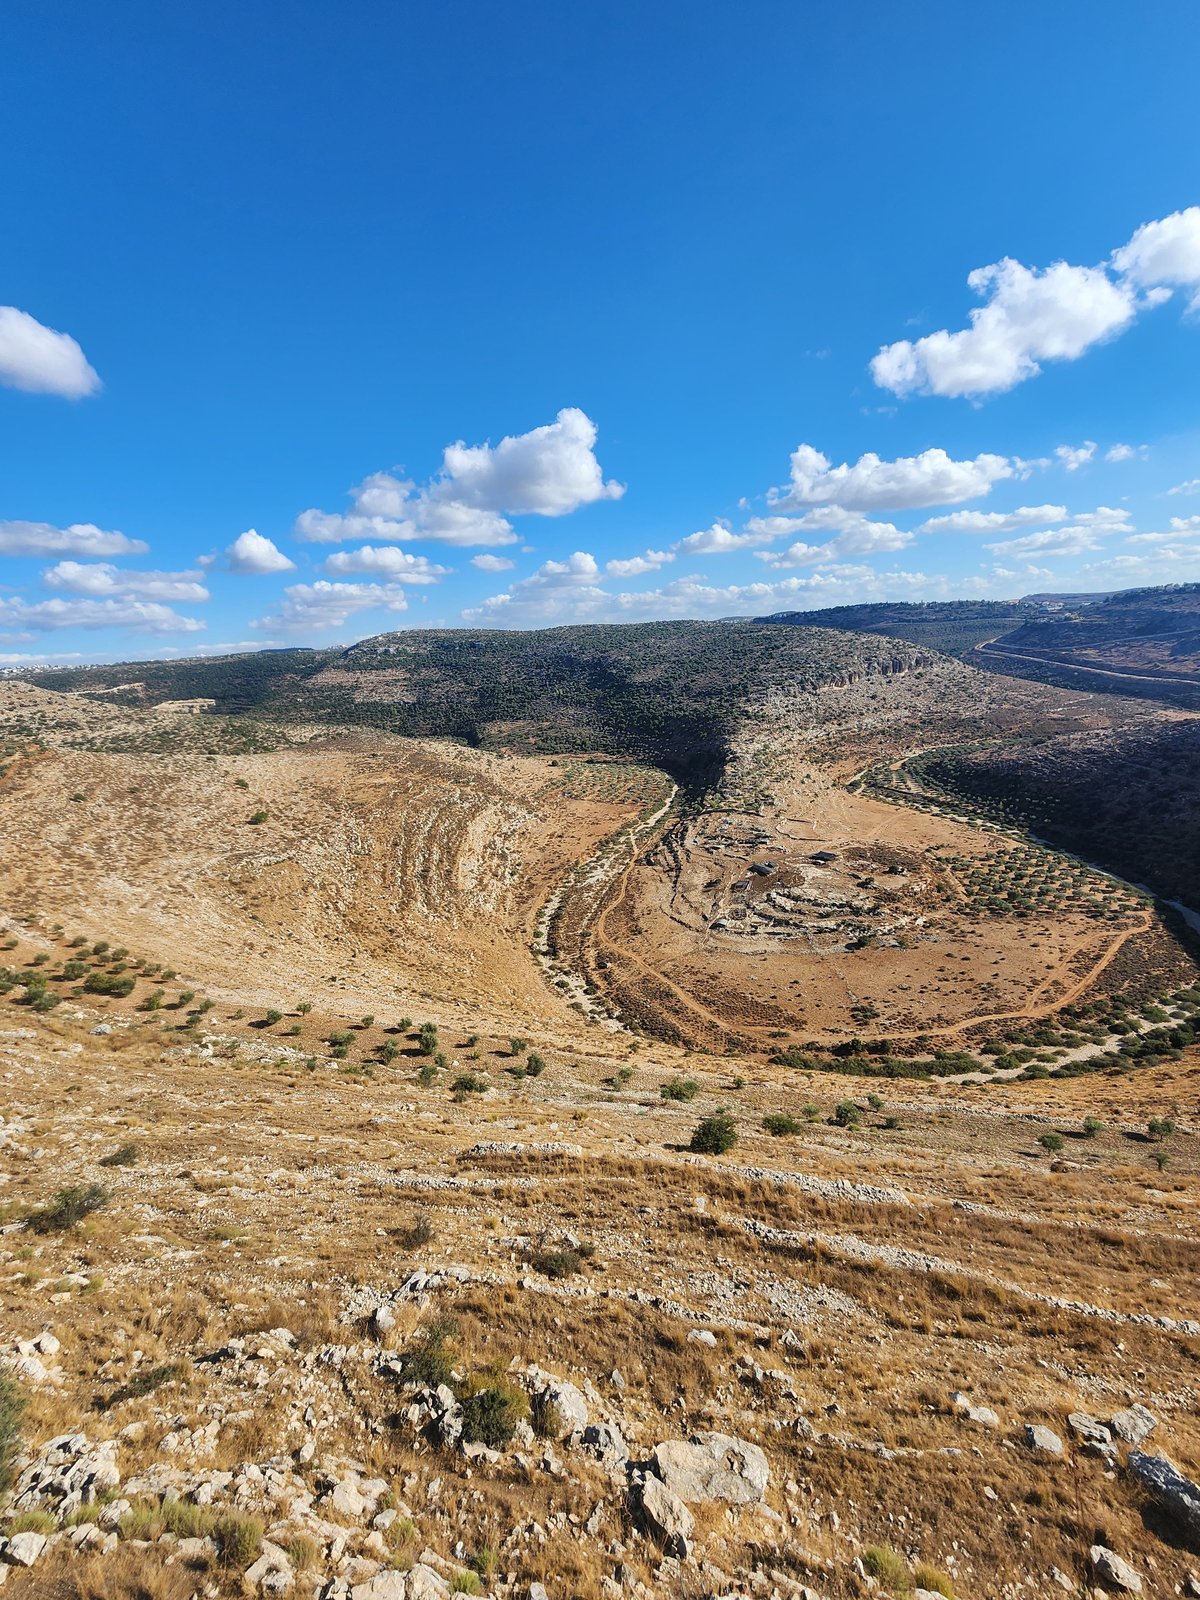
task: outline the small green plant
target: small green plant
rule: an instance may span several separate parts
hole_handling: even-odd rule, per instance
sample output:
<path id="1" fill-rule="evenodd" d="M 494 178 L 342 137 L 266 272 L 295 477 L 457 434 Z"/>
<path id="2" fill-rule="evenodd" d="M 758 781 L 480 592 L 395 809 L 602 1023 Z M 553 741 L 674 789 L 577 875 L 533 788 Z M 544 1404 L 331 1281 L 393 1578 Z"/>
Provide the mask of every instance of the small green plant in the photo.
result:
<path id="1" fill-rule="evenodd" d="M 509 1039 L 510 1053 L 514 1056 L 520 1055 L 527 1049 L 527 1040 L 518 1036 L 514 1036 Z"/>
<path id="2" fill-rule="evenodd" d="M 1152 1157 L 1159 1172 L 1165 1171 L 1169 1162 L 1169 1157 L 1166 1151 L 1157 1150 L 1152 1153 Z"/>
<path id="3" fill-rule="evenodd" d="M 1105 1125 L 1101 1119 L 1093 1115 L 1088 1115 L 1082 1121 L 1082 1131 L 1085 1137 L 1093 1138 L 1103 1130 Z"/>
<path id="4" fill-rule="evenodd" d="M 4 1493 L 12 1484 L 16 1459 L 20 1455 L 22 1447 L 21 1421 L 28 1400 L 13 1376 L 0 1370 L 0 1493 Z"/>
<path id="5" fill-rule="evenodd" d="M 266 822 L 269 817 L 269 812 L 264 809 L 259 809 L 253 813 L 248 819 L 248 824 L 257 826 Z"/>
<path id="6" fill-rule="evenodd" d="M 701 1121 L 693 1132 L 689 1145 L 691 1151 L 704 1154 L 725 1154 L 736 1144 L 738 1136 L 734 1119 L 727 1110 L 721 1109 Z"/>
<path id="7" fill-rule="evenodd" d="M 271 1008 L 266 1011 L 263 1020 L 264 1026 L 270 1027 L 275 1025 L 283 1019 L 283 1013 L 279 1009 Z"/>
<path id="8" fill-rule="evenodd" d="M 511 1440 L 518 1424 L 528 1416 L 529 1407 L 526 1394 L 503 1381 L 497 1381 L 467 1396 L 462 1402 L 463 1431 L 461 1436 L 466 1443 L 477 1442 L 497 1450 Z"/>
<path id="9" fill-rule="evenodd" d="M 861 1111 L 855 1102 L 850 1100 L 844 1100 L 837 1105 L 834 1114 L 834 1120 L 837 1125 L 844 1128 L 855 1129 L 861 1125 Z"/>
<path id="10" fill-rule="evenodd" d="M 456 1095 L 461 1095 L 486 1092 L 489 1086 L 485 1078 L 473 1072 L 465 1072 L 455 1077 L 452 1087 Z"/>
<path id="11" fill-rule="evenodd" d="M 136 1164 L 139 1152 L 138 1147 L 133 1141 L 128 1141 L 99 1159 L 98 1165 L 110 1168 L 131 1166 Z"/>
<path id="12" fill-rule="evenodd" d="M 161 989 L 157 989 L 145 997 L 141 1003 L 141 1009 L 150 1012 L 160 1010 L 165 1000 L 165 992 Z"/>
<path id="13" fill-rule="evenodd" d="M 211 1530 L 211 1535 L 216 1545 L 219 1558 L 227 1566 L 245 1567 L 252 1563 L 261 1549 L 264 1530 L 263 1523 L 258 1517 L 230 1510 L 218 1517 Z"/>
<path id="14" fill-rule="evenodd" d="M 1167 1116 L 1151 1118 L 1147 1125 L 1149 1134 L 1156 1139 L 1168 1137 L 1175 1132 L 1175 1124 L 1173 1118 Z"/>
<path id="15" fill-rule="evenodd" d="M 662 1099 L 678 1102 L 686 1102 L 692 1100 L 698 1094 L 700 1086 L 697 1080 L 690 1078 L 680 1078 L 676 1077 L 663 1084 L 660 1089 Z"/>
<path id="16" fill-rule="evenodd" d="M 582 1257 L 579 1251 L 570 1247 L 537 1252 L 531 1258 L 530 1264 L 539 1272 L 552 1279 L 559 1279 L 576 1274 L 582 1270 Z"/>
<path id="17" fill-rule="evenodd" d="M 905 1595 L 911 1591 L 912 1583 L 907 1566 L 902 1557 L 889 1545 L 865 1547 L 862 1556 L 863 1567 L 869 1576 L 877 1579 L 895 1594 Z"/>
<path id="18" fill-rule="evenodd" d="M 872 1092 L 867 1095 L 867 1103 L 871 1110 L 878 1112 L 883 1110 L 886 1102 L 878 1093 Z"/>
<path id="19" fill-rule="evenodd" d="M 9 1537 L 26 1532 L 45 1534 L 53 1533 L 57 1526 L 55 1517 L 46 1510 L 34 1509 L 19 1514 L 6 1524 L 5 1533 Z"/>
<path id="20" fill-rule="evenodd" d="M 131 975 L 115 975 L 104 972 L 92 972 L 83 983 L 83 990 L 88 993 L 123 998 L 131 994 L 135 986 L 135 978 Z"/>
<path id="21" fill-rule="evenodd" d="M 452 1593 L 476 1596 L 483 1594 L 483 1583 L 477 1572 L 468 1569 L 460 1572 L 456 1575 L 451 1584 Z"/>
<path id="22" fill-rule="evenodd" d="M 302 1001 L 296 1005 L 295 1009 L 298 1015 L 302 1017 L 307 1016 L 312 1010 L 312 1004 L 306 1001 Z"/>
<path id="23" fill-rule="evenodd" d="M 545 1071 L 546 1063 L 541 1054 L 535 1051 L 528 1054 L 525 1061 L 525 1069 L 528 1075 L 536 1077 Z"/>
<path id="24" fill-rule="evenodd" d="M 400 1230 L 398 1236 L 401 1243 L 405 1248 L 412 1249 L 421 1247 L 431 1242 L 435 1233 L 433 1221 L 428 1212 L 421 1212 L 407 1228 Z"/>
<path id="25" fill-rule="evenodd" d="M 953 1584 L 949 1576 L 941 1570 L 922 1562 L 913 1570 L 913 1587 L 944 1597 L 944 1600 L 956 1600 Z"/>
<path id="26" fill-rule="evenodd" d="M 763 1127 L 766 1132 L 776 1137 L 795 1134 L 801 1131 L 804 1125 L 802 1121 L 790 1115 L 781 1113 L 768 1114 L 763 1119 Z"/>
<path id="27" fill-rule="evenodd" d="M 448 1344 L 456 1330 L 454 1324 L 447 1319 L 431 1324 L 422 1337 L 409 1346 L 401 1355 L 401 1381 L 434 1389 L 443 1384 L 449 1384 L 453 1375 L 453 1356 Z"/>
<path id="28" fill-rule="evenodd" d="M 65 1231 L 75 1226 L 86 1217 L 104 1206 L 109 1199 L 109 1191 L 99 1184 L 75 1186 L 58 1191 L 50 1205 L 33 1212 L 27 1219 L 26 1226 L 39 1234 Z"/>
<path id="29" fill-rule="evenodd" d="M 1052 1131 L 1041 1134 L 1037 1141 L 1040 1146 L 1049 1153 L 1057 1153 L 1063 1149 L 1064 1141 L 1061 1134 Z"/>

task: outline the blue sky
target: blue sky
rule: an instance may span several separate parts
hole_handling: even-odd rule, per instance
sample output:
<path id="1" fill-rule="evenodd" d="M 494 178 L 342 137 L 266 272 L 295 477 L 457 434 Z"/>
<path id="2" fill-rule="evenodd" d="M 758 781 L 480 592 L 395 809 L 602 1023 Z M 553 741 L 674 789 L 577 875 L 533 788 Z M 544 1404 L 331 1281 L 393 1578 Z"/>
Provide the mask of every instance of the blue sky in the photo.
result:
<path id="1" fill-rule="evenodd" d="M 6 159 L 0 308 L 0 665 L 346 641 L 394 627 L 496 625 L 747 614 L 875 599 L 992 595 L 1200 579 L 1200 127 L 1194 110 L 1200 15 L 1192 1 L 1009 3 L 1002 15 L 955 3 L 808 5 L 293 4 L 289 7 L 12 0 L 0 18 L 0 116 Z"/>

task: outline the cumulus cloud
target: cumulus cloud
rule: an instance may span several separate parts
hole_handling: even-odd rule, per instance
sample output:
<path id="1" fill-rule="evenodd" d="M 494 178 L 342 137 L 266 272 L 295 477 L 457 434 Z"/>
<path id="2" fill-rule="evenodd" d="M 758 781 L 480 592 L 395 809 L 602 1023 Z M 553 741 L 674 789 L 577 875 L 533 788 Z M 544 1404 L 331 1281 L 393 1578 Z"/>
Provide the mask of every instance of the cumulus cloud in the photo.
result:
<path id="1" fill-rule="evenodd" d="M 1119 333 L 1134 319 L 1137 298 L 1132 287 L 1113 282 L 1103 268 L 1075 267 L 1061 261 L 1040 272 L 1009 258 L 969 273 L 968 286 L 986 302 L 970 312 L 970 327 L 954 333 L 943 328 L 916 341 L 902 340 L 882 348 L 870 364 L 876 385 L 899 395 L 918 393 L 955 397 L 978 396 L 1005 391 L 1040 372 L 1042 360 L 1075 360 L 1090 347 Z"/>
<path id="2" fill-rule="evenodd" d="M 594 451 L 597 426 L 577 407 L 560 410 L 555 422 L 516 436 L 505 436 L 498 445 L 469 446 L 460 441 L 445 448 L 440 472 L 426 486 L 385 472 L 373 473 L 352 491 L 353 509 L 349 514 L 332 514 L 313 509 L 302 512 L 295 523 L 298 537 L 317 542 L 376 538 L 386 541 L 436 540 L 460 546 L 512 544 L 518 539 L 506 515 L 531 514 L 557 518 L 595 501 L 619 499 L 625 486 L 604 478 Z"/>
<path id="3" fill-rule="evenodd" d="M 1164 288 L 1190 291 L 1189 310 L 1200 310 L 1200 206 L 1193 206 L 1161 219 L 1147 223 L 1137 229 L 1127 244 L 1115 251 L 1111 257 L 1113 269 L 1142 289 Z"/>
<path id="4" fill-rule="evenodd" d="M 91 524 L 74 524 L 62 529 L 47 523 L 10 520 L 0 522 L 0 555 L 25 556 L 71 556 L 100 557 L 146 553 L 149 547 L 143 541 L 127 538 L 123 533 L 103 530 Z"/>
<path id="5" fill-rule="evenodd" d="M 428 558 L 411 554 L 396 546 L 377 546 L 365 545 L 356 550 L 335 552 L 323 563 L 327 571 L 340 575 L 357 573 L 382 577 L 394 583 L 433 584 L 453 569 L 432 563 Z"/>
<path id="6" fill-rule="evenodd" d="M 296 584 L 285 588 L 283 601 L 277 613 L 257 620 L 252 626 L 261 629 L 291 633 L 322 632 L 342 627 L 352 616 L 367 610 L 384 609 L 394 612 L 405 612 L 408 604 L 402 586 L 393 584 L 345 583 L 318 580 L 311 584 Z"/>
<path id="7" fill-rule="evenodd" d="M 1115 464 L 1124 462 L 1145 454 L 1146 446 L 1135 447 L 1125 443 L 1116 443 L 1105 452 L 1104 458 L 1106 462 Z"/>
<path id="8" fill-rule="evenodd" d="M 762 536 L 755 532 L 746 532 L 736 535 L 724 521 L 716 521 L 707 529 L 695 532 L 675 542 L 671 549 L 675 552 L 687 556 L 706 554 L 721 554 L 752 547 L 762 542 Z"/>
<path id="9" fill-rule="evenodd" d="M 100 379 L 85 357 L 80 345 L 71 336 L 46 327 L 30 315 L 12 306 L 0 306 L 0 384 L 26 392 L 50 394 L 71 399 L 78 399 L 94 393 L 101 387 Z"/>
<path id="10" fill-rule="evenodd" d="M 1166 491 L 1168 495 L 1189 495 L 1195 493 L 1200 493 L 1200 478 L 1195 478 L 1177 484 Z"/>
<path id="11" fill-rule="evenodd" d="M 1074 472 L 1094 458 L 1097 447 L 1095 441 L 1084 441 L 1082 445 L 1075 447 L 1064 445 L 1056 447 L 1055 456 L 1068 472 Z"/>
<path id="12" fill-rule="evenodd" d="M 57 598 L 34 603 L 18 598 L 0 598 L 0 637 L 27 637 L 29 632 L 50 631 L 74 627 L 90 630 L 109 627 L 120 627 L 153 634 L 200 631 L 206 626 L 201 620 L 180 614 L 164 604 L 132 598 L 82 599 L 65 600 Z"/>
<path id="13" fill-rule="evenodd" d="M 1032 507 L 1024 506 L 1005 512 L 958 511 L 927 520 L 915 531 L 922 533 L 980 532 L 1003 533 L 1024 527 L 1044 525 L 1068 520 L 1069 514 L 1065 506 L 1043 505 Z"/>
<path id="14" fill-rule="evenodd" d="M 498 445 L 466 446 L 461 440 L 444 450 L 442 473 L 431 492 L 435 500 L 443 499 L 485 509 L 556 517 L 598 500 L 621 498 L 626 487 L 612 480 L 606 482 L 593 450 L 598 436 L 595 423 L 578 407 L 560 410 L 554 423 L 538 427 L 525 434 L 503 438 Z"/>
<path id="15" fill-rule="evenodd" d="M 605 567 L 606 575 L 618 578 L 626 578 L 643 575 L 659 569 L 674 560 L 672 551 L 657 551 L 649 548 L 643 555 L 625 559 L 613 559 L 606 562 Z"/>
<path id="16" fill-rule="evenodd" d="M 482 571 L 493 572 L 512 570 L 516 564 L 512 559 L 488 553 L 481 553 L 470 558 L 471 564 Z"/>
<path id="17" fill-rule="evenodd" d="M 915 535 L 888 522 L 874 521 L 859 515 L 842 519 L 837 536 L 823 544 L 813 545 L 798 541 L 781 552 L 755 551 L 756 555 L 771 567 L 781 569 L 800 566 L 844 563 L 850 557 L 892 552 L 905 548 L 913 542 Z"/>
<path id="18" fill-rule="evenodd" d="M 229 570 L 238 575 L 263 575 L 295 570 L 295 565 L 268 537 L 261 535 L 253 528 L 242 533 L 224 552 Z"/>
<path id="19" fill-rule="evenodd" d="M 902 396 L 915 393 L 976 398 L 1005 391 L 1041 372 L 1043 361 L 1074 361 L 1093 347 L 1122 333 L 1141 311 L 1162 303 L 1178 288 L 1188 293 L 1188 310 L 1200 310 L 1200 207 L 1195 206 L 1139 227 L 1129 241 L 1098 266 L 1075 266 L 1061 260 L 1044 269 L 1030 268 L 1009 257 L 969 273 L 967 284 L 985 303 L 969 312 L 969 326 L 956 332 L 941 329 L 916 341 L 902 340 L 883 346 L 870 364 L 876 385 Z"/>
<path id="20" fill-rule="evenodd" d="M 42 577 L 47 586 L 74 594 L 98 597 L 125 597 L 177 602 L 204 602 L 210 598 L 209 592 L 199 580 L 200 574 L 192 572 L 137 571 L 119 568 L 110 563 L 81 563 L 71 560 L 63 560 L 46 570 Z"/>
<path id="21" fill-rule="evenodd" d="M 831 504 L 848 511 L 901 510 L 939 504 L 951 504 L 987 495 L 995 482 L 1015 476 L 1015 465 L 1005 457 L 984 453 L 972 459 L 953 460 L 943 448 L 931 448 L 915 456 L 886 461 L 869 451 L 854 464 L 832 465 L 828 458 L 809 444 L 800 444 L 791 456 L 790 485 L 768 492 L 768 501 L 782 509 Z"/>

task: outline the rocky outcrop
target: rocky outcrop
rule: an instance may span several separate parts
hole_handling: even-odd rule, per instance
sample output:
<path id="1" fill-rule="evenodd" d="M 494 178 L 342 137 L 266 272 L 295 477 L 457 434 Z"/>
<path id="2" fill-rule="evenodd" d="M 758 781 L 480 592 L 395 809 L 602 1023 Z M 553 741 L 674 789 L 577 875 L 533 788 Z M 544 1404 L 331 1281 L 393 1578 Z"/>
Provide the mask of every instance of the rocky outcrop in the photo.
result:
<path id="1" fill-rule="evenodd" d="M 687 1504 L 714 1502 L 730 1504 L 751 1504 L 763 1501 L 769 1477 L 769 1467 L 766 1456 L 757 1446 L 735 1437 L 715 1432 L 704 1432 L 687 1441 L 671 1440 L 658 1444 L 653 1452 L 652 1465 L 654 1471 L 672 1493 Z"/>
<path id="2" fill-rule="evenodd" d="M 1200 1486 L 1184 1476 L 1170 1459 L 1161 1455 L 1153 1455 L 1135 1450 L 1130 1452 L 1127 1464 L 1130 1472 L 1168 1514 L 1175 1520 L 1190 1539 L 1200 1545 Z"/>

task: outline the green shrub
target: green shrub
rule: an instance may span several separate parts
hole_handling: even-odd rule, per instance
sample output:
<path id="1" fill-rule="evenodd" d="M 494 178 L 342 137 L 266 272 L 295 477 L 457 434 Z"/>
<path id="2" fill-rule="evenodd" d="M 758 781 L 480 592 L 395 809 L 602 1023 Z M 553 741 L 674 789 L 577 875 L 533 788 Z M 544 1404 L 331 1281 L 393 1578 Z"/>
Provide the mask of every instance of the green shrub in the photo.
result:
<path id="1" fill-rule="evenodd" d="M 863 1566 L 869 1576 L 877 1579 L 895 1594 L 906 1594 L 911 1591 L 912 1583 L 907 1566 L 902 1557 L 889 1545 L 865 1547 L 862 1556 Z"/>
<path id="2" fill-rule="evenodd" d="M 545 1071 L 546 1064 L 542 1055 L 537 1052 L 529 1052 L 525 1062 L 525 1069 L 528 1075 L 536 1077 Z"/>
<path id="3" fill-rule="evenodd" d="M 87 993 L 123 998 L 131 994 L 135 986 L 135 978 L 131 975 L 114 975 L 104 972 L 92 972 L 84 982 L 83 989 Z"/>
<path id="4" fill-rule="evenodd" d="M 44 1509 L 32 1509 L 19 1514 L 6 1524 L 5 1533 L 9 1537 L 25 1532 L 48 1534 L 53 1533 L 57 1527 L 56 1518 Z"/>
<path id="5" fill-rule="evenodd" d="M 842 1100 L 835 1109 L 834 1120 L 838 1126 L 851 1129 L 859 1127 L 861 1120 L 861 1112 L 856 1103 L 850 1100 Z"/>
<path id="6" fill-rule="evenodd" d="M 945 1600 L 956 1600 L 953 1584 L 949 1576 L 940 1569 L 921 1562 L 913 1571 L 913 1587 L 946 1597 Z"/>
<path id="7" fill-rule="evenodd" d="M 509 1039 L 510 1051 L 513 1056 L 517 1056 L 523 1053 L 527 1047 L 527 1042 L 523 1037 L 516 1036 Z"/>
<path id="8" fill-rule="evenodd" d="M 262 1521 L 258 1517 L 230 1510 L 219 1516 L 213 1526 L 211 1532 L 219 1557 L 225 1565 L 245 1568 L 252 1563 L 261 1550 L 264 1529 Z"/>
<path id="9" fill-rule="evenodd" d="M 483 1584 L 479 1575 L 475 1571 L 467 1569 L 458 1573 L 451 1583 L 451 1593 L 478 1596 L 483 1593 Z"/>
<path id="10" fill-rule="evenodd" d="M 790 1115 L 781 1113 L 770 1114 L 763 1118 L 763 1127 L 766 1132 L 776 1137 L 794 1134 L 800 1132 L 804 1125 L 802 1121 Z"/>
<path id="11" fill-rule="evenodd" d="M 429 1214 L 422 1211 L 410 1225 L 399 1231 L 399 1240 L 404 1247 L 410 1249 L 419 1248 L 431 1242 L 435 1234 L 434 1224 Z"/>
<path id="12" fill-rule="evenodd" d="M 273 1026 L 282 1020 L 284 1014 L 279 1009 L 271 1008 L 266 1011 L 263 1020 L 265 1026 L 269 1027 Z"/>
<path id="13" fill-rule="evenodd" d="M 481 1093 L 486 1092 L 489 1086 L 486 1079 L 473 1072 L 465 1072 L 457 1076 L 453 1081 L 452 1088 L 456 1094 Z"/>
<path id="14" fill-rule="evenodd" d="M 14 1475 L 14 1464 L 22 1449 L 21 1420 L 27 1404 L 27 1399 L 14 1377 L 0 1370 L 0 1494 L 11 1486 Z"/>
<path id="15" fill-rule="evenodd" d="M 696 1153 L 711 1154 L 724 1154 L 734 1147 L 738 1137 L 734 1119 L 728 1111 L 720 1110 L 701 1121 L 693 1132 L 689 1145 L 690 1150 Z"/>
<path id="16" fill-rule="evenodd" d="M 1049 1153 L 1057 1153 L 1063 1149 L 1064 1143 L 1062 1135 L 1056 1132 L 1046 1132 L 1038 1137 L 1038 1144 Z"/>
<path id="17" fill-rule="evenodd" d="M 100 1158 L 98 1164 L 103 1167 L 114 1168 L 134 1165 L 138 1158 L 138 1146 L 132 1141 L 127 1141 L 106 1155 Z"/>
<path id="18" fill-rule="evenodd" d="M 107 1203 L 109 1196 L 107 1189 L 98 1184 L 75 1186 L 58 1191 L 51 1203 L 29 1215 L 26 1225 L 34 1231 L 42 1234 L 68 1230 Z"/>
<path id="19" fill-rule="evenodd" d="M 268 819 L 269 815 L 268 811 L 264 809 L 260 809 L 253 813 L 248 819 L 248 824 L 257 826 L 265 823 Z"/>
<path id="20" fill-rule="evenodd" d="M 465 1442 L 477 1442 L 497 1450 L 511 1439 L 518 1424 L 528 1416 L 529 1407 L 527 1398 L 523 1392 L 504 1382 L 498 1381 L 467 1396 L 462 1402 L 463 1428 L 462 1437 Z"/>
<path id="21" fill-rule="evenodd" d="M 1151 1118 L 1148 1124 L 1148 1131 L 1151 1136 L 1157 1138 L 1163 1138 L 1172 1135 L 1175 1130 L 1174 1120 L 1168 1116 Z"/>
<path id="22" fill-rule="evenodd" d="M 692 1100 L 699 1091 L 700 1085 L 695 1079 L 689 1078 L 681 1079 L 676 1077 L 661 1086 L 660 1092 L 662 1099 L 680 1102 L 686 1102 Z"/>
<path id="23" fill-rule="evenodd" d="M 453 1373 L 453 1356 L 447 1345 L 455 1330 L 453 1322 L 445 1320 L 432 1324 L 425 1332 L 423 1336 L 408 1347 L 401 1356 L 401 1378 L 403 1382 L 432 1388 L 450 1383 Z"/>
<path id="24" fill-rule="evenodd" d="M 1082 1130 L 1085 1137 L 1091 1138 L 1103 1131 L 1105 1125 L 1101 1119 L 1093 1115 L 1088 1115 L 1083 1119 Z"/>
<path id="25" fill-rule="evenodd" d="M 582 1258 L 580 1252 L 573 1248 L 566 1248 L 537 1252 L 531 1258 L 531 1265 L 538 1271 L 549 1278 L 558 1279 L 578 1273 L 582 1268 Z"/>

